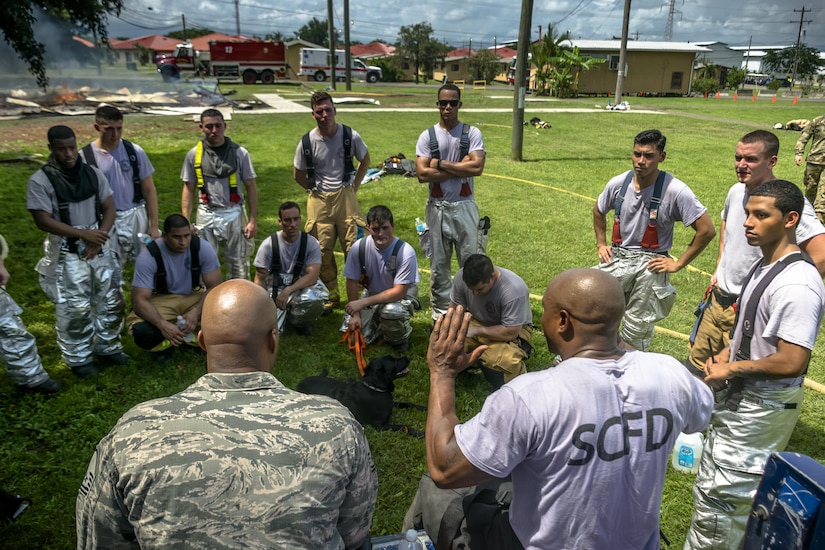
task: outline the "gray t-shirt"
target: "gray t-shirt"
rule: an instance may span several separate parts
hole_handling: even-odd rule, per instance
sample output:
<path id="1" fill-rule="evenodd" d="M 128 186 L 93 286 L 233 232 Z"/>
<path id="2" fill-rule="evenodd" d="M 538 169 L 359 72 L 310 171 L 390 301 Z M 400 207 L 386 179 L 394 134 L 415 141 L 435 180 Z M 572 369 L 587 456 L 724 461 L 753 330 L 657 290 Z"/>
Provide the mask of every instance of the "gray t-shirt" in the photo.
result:
<path id="1" fill-rule="evenodd" d="M 326 138 L 321 135 L 317 127 L 309 132 L 310 142 L 313 152 L 312 157 L 316 184 L 315 191 L 322 192 L 334 192 L 353 183 L 354 175 L 348 181 L 344 181 L 344 158 L 343 125 L 339 123 L 335 135 L 330 138 Z M 351 155 L 360 162 L 364 158 L 368 151 L 367 147 L 359 133 L 352 128 Z M 302 142 L 299 141 L 294 157 L 293 166 L 299 170 L 306 170 L 307 166 L 302 147 Z"/>
<path id="2" fill-rule="evenodd" d="M 681 221 L 686 227 L 691 225 L 707 211 L 687 185 L 670 174 L 666 173 L 661 205 L 658 210 L 657 225 L 659 247 L 655 252 L 666 253 L 672 247 L 674 225 L 676 221 Z M 622 247 L 630 249 L 640 249 L 645 230 L 649 222 L 650 211 L 649 206 L 656 185 L 651 185 L 640 191 L 636 190 L 632 180 L 627 189 L 621 208 L 620 224 L 622 240 Z M 626 172 L 611 179 L 596 201 L 600 212 L 604 214 L 614 209 L 614 204 L 628 173 Z M 610 228 L 608 228 L 608 239 L 610 235 Z"/>
<path id="3" fill-rule="evenodd" d="M 191 274 L 191 249 L 187 249 L 184 253 L 173 253 L 165 245 L 162 237 L 155 240 L 159 247 L 166 272 L 167 286 L 170 294 L 189 295 L 193 293 Z M 154 290 L 154 281 L 157 270 L 157 265 L 156 261 L 147 248 L 144 248 L 136 259 L 132 286 Z M 208 274 L 220 268 L 219 260 L 212 246 L 204 239 L 200 239 L 199 261 L 202 274 Z"/>
<path id="4" fill-rule="evenodd" d="M 278 241 L 279 252 L 281 269 L 281 273 L 291 274 L 294 269 L 300 247 L 301 236 L 291 243 L 287 243 L 283 238 L 283 232 L 279 230 L 276 234 Z M 315 264 L 321 264 L 321 255 L 320 246 L 318 240 L 311 235 L 307 235 L 307 240 L 304 264 L 300 276 L 305 275 L 307 266 Z M 254 267 L 270 270 L 272 259 L 272 245 L 271 240 L 268 236 L 262 242 L 258 250 L 253 263 Z"/>
<path id="5" fill-rule="evenodd" d="M 463 123 L 459 122 L 453 129 L 448 132 L 438 124 L 434 125 L 435 132 L 442 160 L 457 162 L 461 161 L 460 154 L 460 141 L 463 130 Z M 440 185 L 443 194 L 442 198 L 429 198 L 430 201 L 441 201 L 454 202 L 474 199 L 474 177 L 463 178 L 455 177 L 444 181 Z M 420 134 L 416 146 L 416 157 L 434 158 L 430 147 L 429 129 L 427 129 Z M 470 126 L 468 135 L 469 141 L 469 153 L 476 151 L 484 151 L 484 144 L 480 130 L 474 126 Z M 466 196 L 461 196 L 461 188 L 464 183 L 469 184 L 471 193 Z M 432 182 L 429 186 L 432 190 Z"/>
<path id="6" fill-rule="evenodd" d="M 140 204 L 134 202 L 134 189 L 132 164 L 129 159 L 128 154 L 121 139 L 117 147 L 111 152 L 101 149 L 93 142 L 91 146 L 94 154 L 97 167 L 104 173 L 113 192 L 116 210 L 121 211 L 129 210 Z M 145 152 L 139 145 L 133 143 L 138 165 L 139 177 L 141 181 L 154 174 L 154 169 Z M 81 148 L 80 155 L 85 159 L 85 154 Z"/>
<path id="7" fill-rule="evenodd" d="M 743 225 L 746 219 L 745 208 L 749 197 L 745 184 L 737 183 L 729 190 L 721 216 L 726 223 L 724 235 L 724 245 L 721 258 L 716 270 L 717 282 L 722 291 L 734 295 L 739 295 L 745 278 L 754 262 L 762 257 L 761 248 L 748 244 Z M 809 201 L 805 198 L 805 205 L 796 229 L 796 244 L 802 244 L 817 235 L 825 233 L 825 229 L 818 219 Z"/>
<path id="8" fill-rule="evenodd" d="M 688 372 L 680 362 L 666 355 L 628 350 L 618 361 L 570 358 L 555 367 L 519 376 L 488 397 L 479 414 L 454 428 L 455 439 L 464 456 L 481 471 L 498 478 L 512 474 L 513 490 L 510 519 L 514 531 L 527 550 L 626 548 L 651 550 L 659 548 L 659 514 L 665 475 L 671 449 L 679 432 L 692 433 L 706 428 L 714 405 L 710 388 Z"/>
<path id="9" fill-rule="evenodd" d="M 751 359 L 757 360 L 776 353 L 778 338 L 812 351 L 825 309 L 825 287 L 816 268 L 805 261 L 798 261 L 789 265 L 768 285 L 759 302 L 754 321 L 754 335 L 751 341 Z M 740 298 L 739 312 L 745 312 L 752 293 L 761 279 L 769 271 L 773 264 L 760 267 L 748 284 Z M 804 376 L 789 378 L 777 380 L 746 380 L 746 384 L 763 387 L 792 387 L 800 385 Z M 743 323 L 738 322 L 730 346 L 732 361 L 735 357 L 741 343 Z"/>
<path id="10" fill-rule="evenodd" d="M 355 242 L 347 256 L 344 272 L 345 278 L 353 280 L 361 280 L 361 270 L 359 256 L 360 247 L 365 246 L 365 265 L 368 282 L 367 288 L 371 296 L 393 287 L 396 284 L 412 284 L 420 281 L 416 255 L 412 246 L 405 242 L 401 247 L 396 259 L 396 273 L 393 279 L 391 272 L 391 266 L 392 252 L 399 237 L 394 237 L 390 246 L 383 250 L 379 250 L 374 243 L 372 236 L 367 236 Z"/>
<path id="11" fill-rule="evenodd" d="M 230 194 L 229 177 L 217 178 L 204 175 L 204 186 L 208 193 L 211 207 L 226 208 L 238 203 L 230 202 Z M 243 182 L 256 178 L 256 176 L 249 153 L 244 147 L 239 146 L 236 153 L 237 169 L 237 191 L 240 197 L 240 203 L 244 202 L 243 187 Z M 197 185 L 197 177 L 194 166 L 196 147 L 194 147 L 187 152 L 180 176 L 184 183 Z M 197 202 L 200 204 L 200 197 Z"/>
<path id="12" fill-rule="evenodd" d="M 463 268 L 458 271 L 454 277 L 450 297 L 450 302 L 463 306 L 477 321 L 486 326 L 502 325 L 506 327 L 519 326 L 532 323 L 532 313 L 529 301 L 529 289 L 522 279 L 512 271 L 499 267 L 495 267 L 501 273 L 499 278 L 487 294 L 477 296 L 468 288 L 463 279 Z"/>
<path id="13" fill-rule="evenodd" d="M 92 167 L 98 179 L 98 190 L 97 197 L 91 197 L 83 201 L 69 203 L 69 214 L 73 227 L 80 228 L 88 228 L 97 227 L 98 222 L 96 207 L 96 201 L 101 204 L 113 194 L 110 186 L 104 174 L 96 168 Z M 60 220 L 57 195 L 48 177 L 42 169 L 35 172 L 28 180 L 26 207 L 29 211 L 36 210 L 49 212 L 56 220 Z"/>

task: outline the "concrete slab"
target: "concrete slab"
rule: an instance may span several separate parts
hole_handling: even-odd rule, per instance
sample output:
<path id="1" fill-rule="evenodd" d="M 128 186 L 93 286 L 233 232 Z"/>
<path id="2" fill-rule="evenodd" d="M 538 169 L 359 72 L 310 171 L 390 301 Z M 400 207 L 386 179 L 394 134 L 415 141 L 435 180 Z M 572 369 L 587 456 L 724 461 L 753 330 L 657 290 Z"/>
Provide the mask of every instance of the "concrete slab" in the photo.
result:
<path id="1" fill-rule="evenodd" d="M 275 113 L 311 113 L 311 110 L 308 105 L 300 104 L 290 100 L 288 100 L 277 94 L 255 94 L 254 97 L 268 105 Z M 259 109 L 253 112 L 260 113 Z"/>

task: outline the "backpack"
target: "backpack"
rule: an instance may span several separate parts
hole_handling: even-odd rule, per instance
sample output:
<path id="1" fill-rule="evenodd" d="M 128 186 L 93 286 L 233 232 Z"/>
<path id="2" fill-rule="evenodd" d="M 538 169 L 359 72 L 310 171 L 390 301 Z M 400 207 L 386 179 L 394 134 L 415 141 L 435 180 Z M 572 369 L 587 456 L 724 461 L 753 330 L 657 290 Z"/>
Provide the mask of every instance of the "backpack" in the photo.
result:
<path id="1" fill-rule="evenodd" d="M 398 155 L 392 156 L 385 159 L 381 167 L 382 174 L 400 174 L 406 177 L 410 177 L 415 176 L 416 172 L 414 160 L 407 159 L 403 153 L 399 152 Z"/>

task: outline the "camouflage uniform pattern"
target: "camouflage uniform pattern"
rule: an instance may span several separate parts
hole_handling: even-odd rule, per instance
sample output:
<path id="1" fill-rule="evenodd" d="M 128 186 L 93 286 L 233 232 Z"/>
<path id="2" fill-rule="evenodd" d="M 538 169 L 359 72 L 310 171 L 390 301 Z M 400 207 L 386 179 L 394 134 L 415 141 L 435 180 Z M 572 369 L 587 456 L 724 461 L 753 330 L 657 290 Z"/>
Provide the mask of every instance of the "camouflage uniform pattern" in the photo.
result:
<path id="1" fill-rule="evenodd" d="M 813 119 L 804 127 L 795 147 L 795 156 L 803 156 L 807 142 L 811 142 L 810 150 L 806 160 L 806 166 L 804 178 L 805 195 L 813 205 L 815 211 L 820 219 L 825 213 L 825 158 L 825 114 Z"/>
<path id="2" fill-rule="evenodd" d="M 376 472 L 362 428 L 345 408 L 327 397 L 304 395 L 288 389 L 269 373 L 207 374 L 181 393 L 139 404 L 126 413 L 97 447 L 76 500 L 77 549 L 92 548 L 276 548 L 338 549 L 357 547 L 368 537 L 377 490 Z"/>

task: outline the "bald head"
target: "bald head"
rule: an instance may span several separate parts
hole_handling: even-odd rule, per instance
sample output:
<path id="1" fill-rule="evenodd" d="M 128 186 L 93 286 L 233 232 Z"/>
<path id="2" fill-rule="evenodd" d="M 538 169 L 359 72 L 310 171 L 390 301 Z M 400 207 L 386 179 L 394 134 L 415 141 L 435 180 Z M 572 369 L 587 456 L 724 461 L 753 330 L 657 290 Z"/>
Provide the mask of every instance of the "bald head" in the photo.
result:
<path id="1" fill-rule="evenodd" d="M 542 317 L 542 324 L 550 349 L 565 358 L 575 354 L 580 347 L 584 346 L 590 349 L 601 346 L 615 347 L 618 328 L 625 311 L 623 291 L 617 279 L 611 275 L 596 269 L 584 268 L 565 270 L 550 282 L 543 297 L 544 313 Z"/>
<path id="2" fill-rule="evenodd" d="M 207 351 L 208 372 L 244 372 L 258 370 L 267 372 L 272 368 L 277 352 L 278 336 L 276 307 L 271 298 L 263 288 L 247 280 L 233 279 L 220 284 L 211 290 L 205 299 L 201 319 L 201 332 L 198 338 Z"/>

